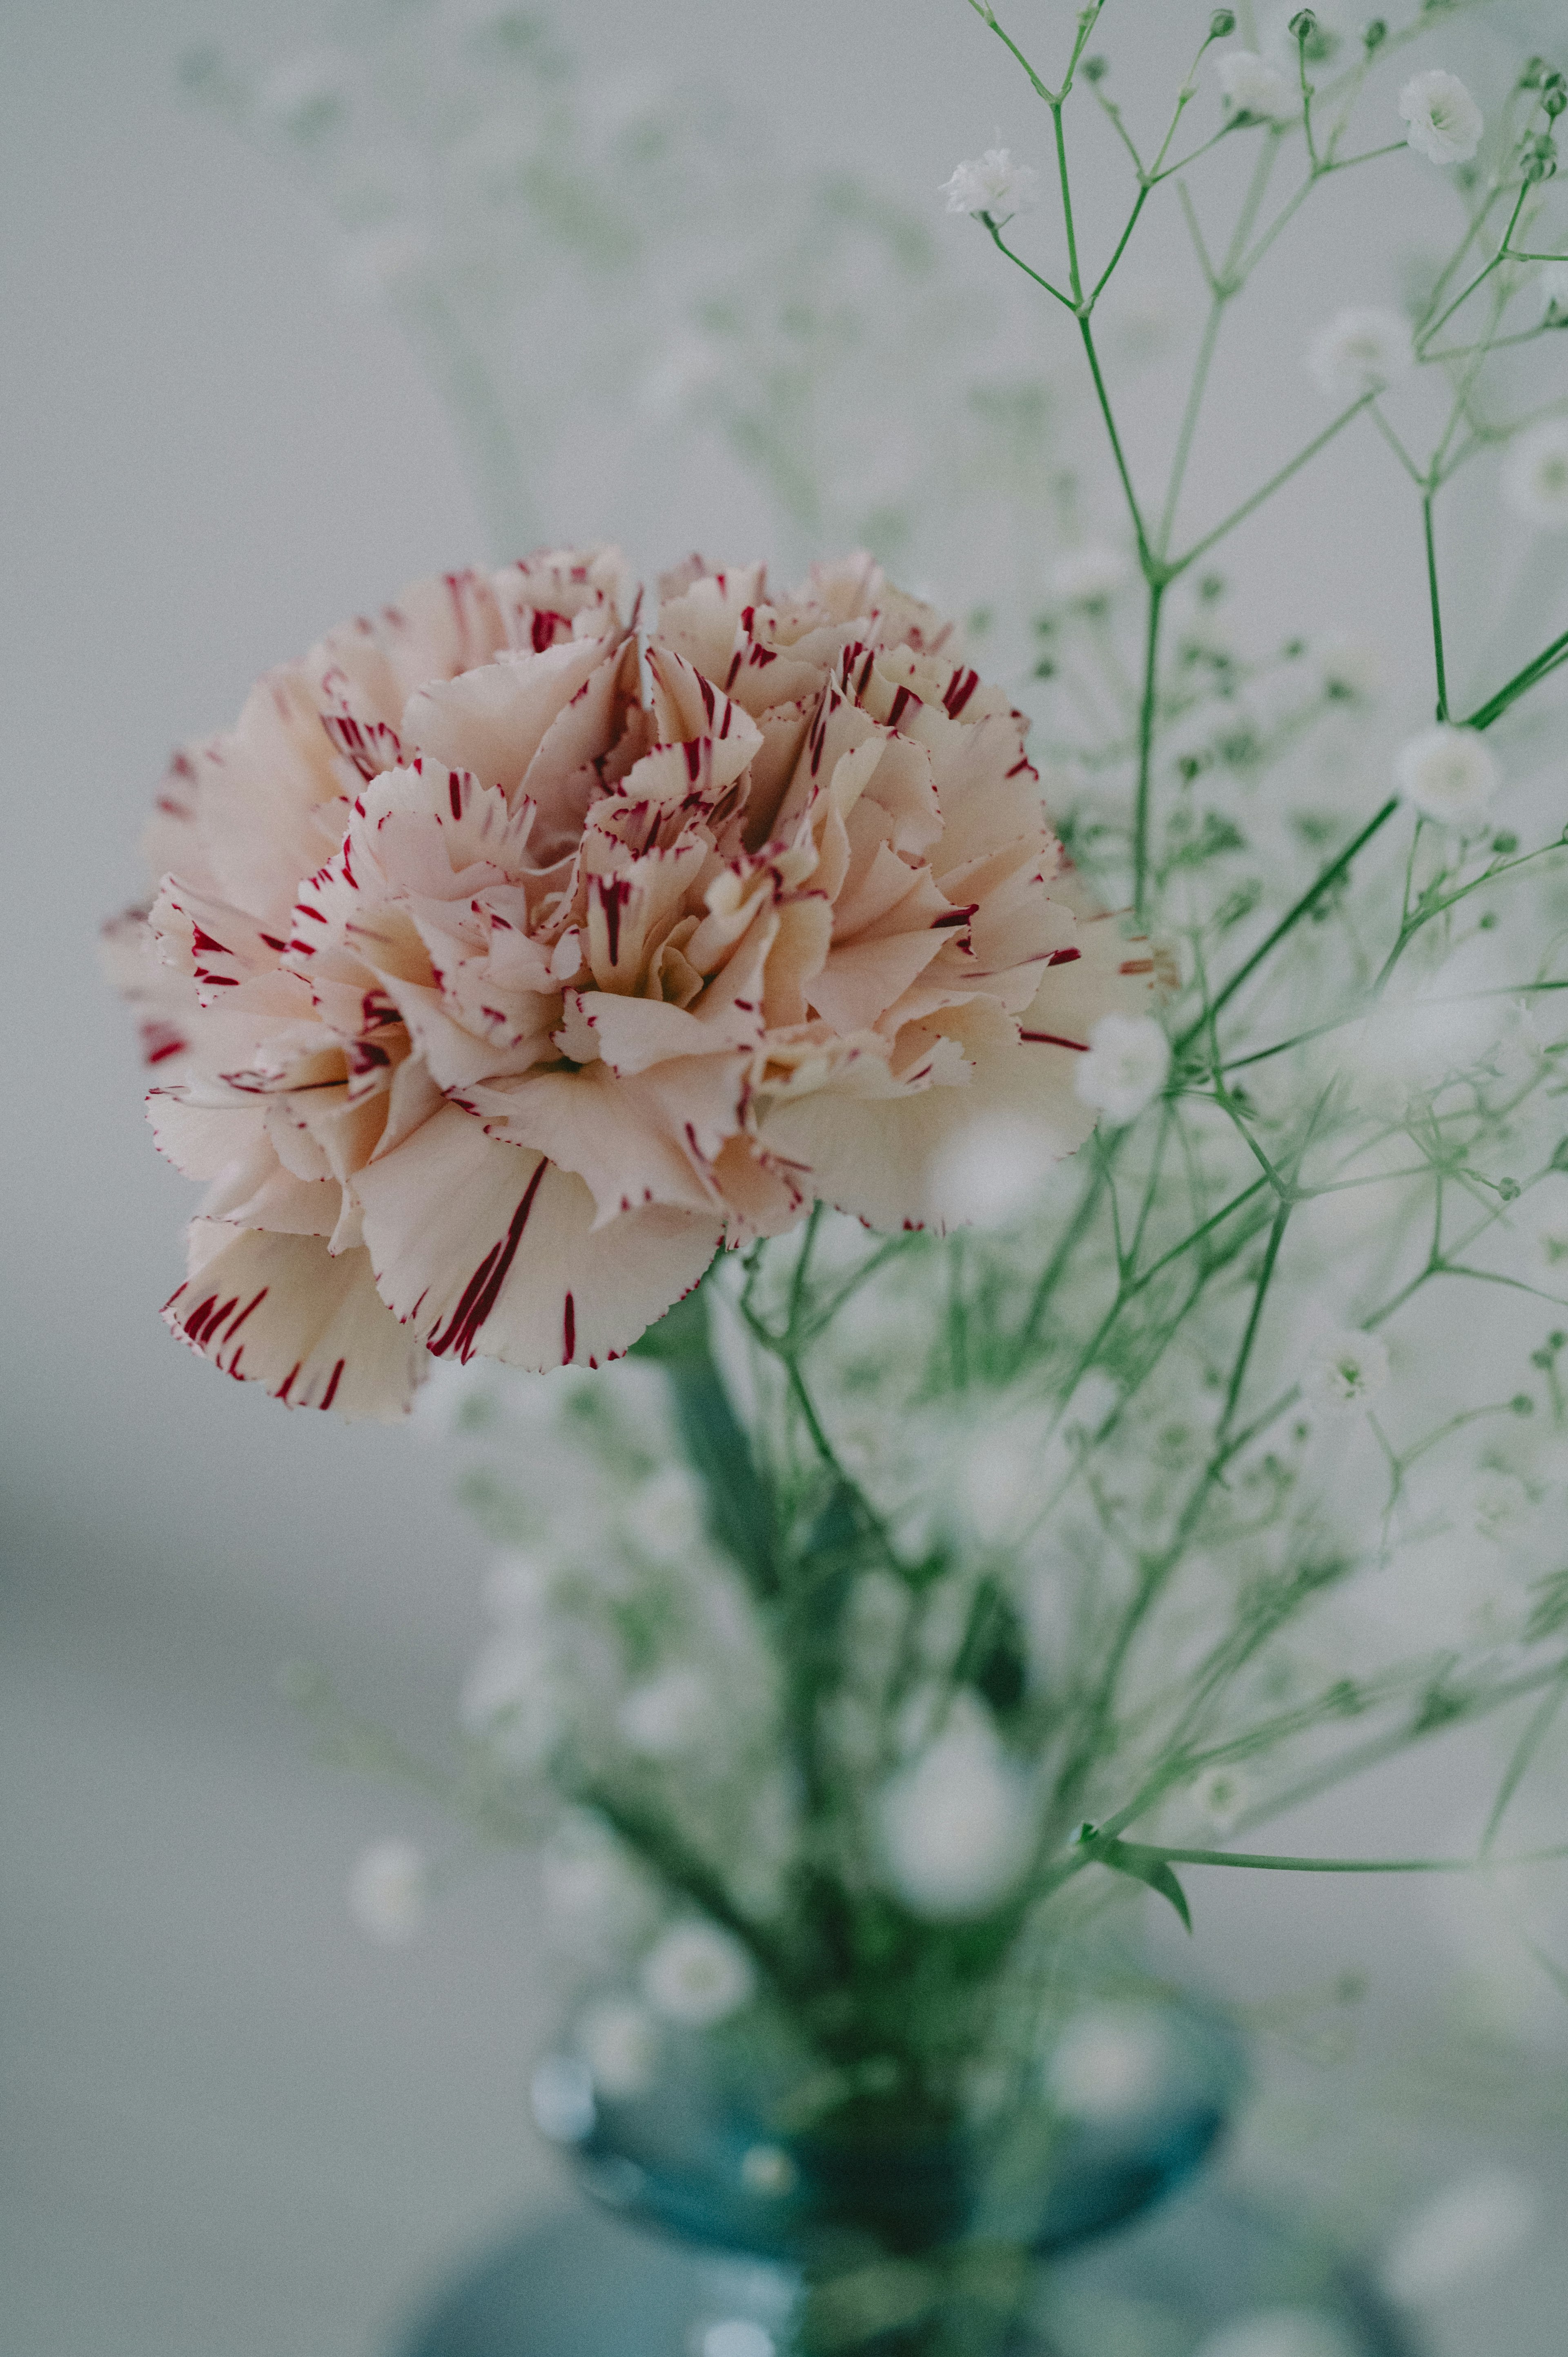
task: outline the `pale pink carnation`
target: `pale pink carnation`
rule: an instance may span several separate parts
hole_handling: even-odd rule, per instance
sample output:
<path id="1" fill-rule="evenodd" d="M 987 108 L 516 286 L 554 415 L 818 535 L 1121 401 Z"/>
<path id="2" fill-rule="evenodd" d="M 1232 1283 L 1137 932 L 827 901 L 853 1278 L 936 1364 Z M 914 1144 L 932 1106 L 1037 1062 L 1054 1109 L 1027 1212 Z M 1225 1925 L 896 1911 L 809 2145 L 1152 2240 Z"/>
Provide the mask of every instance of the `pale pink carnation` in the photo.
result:
<path id="1" fill-rule="evenodd" d="M 866 558 L 819 569 L 796 597 L 768 604 L 761 567 L 715 573 L 694 559 L 665 580 L 657 629 L 639 640 L 618 553 L 596 548 L 414 585 L 395 608 L 337 631 L 254 690 L 234 731 L 177 757 L 148 838 L 162 882 L 150 911 L 110 929 L 113 966 L 142 1013 L 157 1143 L 208 1189 L 166 1319 L 201 1355 L 288 1402 L 381 1417 L 403 1410 L 427 1357 L 485 1354 L 533 1369 L 612 1359 L 699 1279 L 716 1248 L 786 1230 L 820 1197 L 885 1230 L 922 1223 L 932 1166 L 974 1120 L 1026 1114 L 1052 1156 L 1073 1150 L 1093 1122 L 1071 1080 L 1095 1019 L 1147 1004 L 1153 962 L 1087 902 L 1047 826 L 1018 714 L 955 655 L 949 624 L 889 587 Z"/>

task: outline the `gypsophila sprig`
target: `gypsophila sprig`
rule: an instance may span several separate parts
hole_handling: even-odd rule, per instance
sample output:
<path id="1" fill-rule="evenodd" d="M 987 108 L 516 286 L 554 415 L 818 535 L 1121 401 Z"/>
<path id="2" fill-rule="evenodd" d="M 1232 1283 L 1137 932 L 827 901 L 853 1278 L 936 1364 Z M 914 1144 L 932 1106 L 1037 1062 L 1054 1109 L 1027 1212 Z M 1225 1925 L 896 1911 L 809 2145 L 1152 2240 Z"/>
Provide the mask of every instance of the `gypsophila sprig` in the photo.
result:
<path id="1" fill-rule="evenodd" d="M 1001 227 L 1017 214 L 1038 203 L 1038 175 L 1032 167 L 1015 162 L 1008 147 L 995 146 L 973 160 L 960 163 L 940 188 L 950 213 L 988 217 Z"/>
<path id="2" fill-rule="evenodd" d="M 1401 91 L 1398 110 L 1408 126 L 1407 144 L 1433 163 L 1443 166 L 1469 161 L 1478 149 L 1485 126 L 1482 113 L 1464 83 L 1455 74 L 1434 68 L 1414 76 Z"/>

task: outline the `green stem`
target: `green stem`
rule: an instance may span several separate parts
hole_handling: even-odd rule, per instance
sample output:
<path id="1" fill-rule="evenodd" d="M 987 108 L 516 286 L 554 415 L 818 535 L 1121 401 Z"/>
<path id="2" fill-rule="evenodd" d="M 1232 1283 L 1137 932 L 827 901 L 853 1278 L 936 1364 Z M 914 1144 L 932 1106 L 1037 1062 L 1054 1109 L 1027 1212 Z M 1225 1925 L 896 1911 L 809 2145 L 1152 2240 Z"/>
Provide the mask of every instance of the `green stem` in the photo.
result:
<path id="1" fill-rule="evenodd" d="M 1141 926 L 1147 925 L 1149 913 L 1149 844 L 1155 720 L 1157 712 L 1159 632 L 1164 593 L 1163 584 L 1156 579 L 1149 582 L 1144 677 L 1139 716 L 1138 764 L 1133 831 L 1133 897 L 1136 920 Z"/>
<path id="2" fill-rule="evenodd" d="M 1439 584 L 1434 539 L 1433 494 L 1429 489 L 1423 500 L 1423 530 L 1437 695 L 1436 718 L 1441 723 L 1447 723 L 1449 711 Z"/>

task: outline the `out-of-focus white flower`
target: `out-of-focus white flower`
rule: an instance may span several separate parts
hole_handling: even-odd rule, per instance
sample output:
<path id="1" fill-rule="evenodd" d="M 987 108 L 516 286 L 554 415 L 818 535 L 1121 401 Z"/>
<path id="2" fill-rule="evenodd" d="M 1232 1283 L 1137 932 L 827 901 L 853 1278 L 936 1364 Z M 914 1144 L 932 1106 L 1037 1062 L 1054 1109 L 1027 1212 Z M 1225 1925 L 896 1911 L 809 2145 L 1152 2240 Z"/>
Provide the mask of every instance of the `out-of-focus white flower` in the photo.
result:
<path id="1" fill-rule="evenodd" d="M 708 2028 L 728 2018 L 748 2003 L 755 1990 L 755 1973 L 751 1959 L 738 1940 L 718 1927 L 699 1921 L 674 1925 L 660 1937 L 643 1961 L 640 1981 L 647 2002 L 658 2015 L 689 2028 Z"/>
<path id="2" fill-rule="evenodd" d="M 1056 1134 L 1047 1123 L 1018 1113 L 998 1113 L 955 1133 L 931 1161 L 927 1190 L 928 1218 L 944 1229 L 966 1224 L 982 1229 L 1002 1228 L 1026 1213 L 1058 1159 Z"/>
<path id="3" fill-rule="evenodd" d="M 386 1946 L 410 1944 L 424 1924 L 428 1904 L 428 1866 L 423 1850 L 404 1839 L 392 1838 L 369 1846 L 355 1862 L 348 1882 L 348 1904 L 357 1925 L 367 1936 Z"/>
<path id="4" fill-rule="evenodd" d="M 713 1717 L 714 1697 L 708 1680 L 693 1667 L 677 1664 L 628 1689 L 616 1715 L 619 1730 L 629 1749 L 651 1760 L 673 1760 L 695 1748 Z"/>
<path id="5" fill-rule="evenodd" d="M 646 2008 L 628 2000 L 607 1998 L 588 2006 L 575 2025 L 575 2040 L 587 2064 L 597 2093 L 614 2100 L 630 2099 L 647 2093 L 656 2082 L 660 2040 L 659 2027 Z"/>
<path id="6" fill-rule="evenodd" d="M 705 2328 L 697 2342 L 698 2357 L 776 2357 L 778 2344 L 772 2333 L 754 2319 L 734 2317 L 722 2319 Z"/>
<path id="7" fill-rule="evenodd" d="M 1283 73 L 1253 51 L 1235 48 L 1223 54 L 1217 62 L 1218 78 L 1225 104 L 1236 113 L 1260 120 L 1284 120 L 1295 111 L 1299 94 L 1292 89 Z"/>
<path id="8" fill-rule="evenodd" d="M 564 1819 L 543 1848 L 541 1859 L 542 1894 L 549 1928 L 563 1943 L 602 1963 L 604 1949 L 632 1940 L 645 1925 L 650 1894 L 620 1846 L 597 1819 L 575 1813 Z"/>
<path id="9" fill-rule="evenodd" d="M 1354 2342 L 1344 2327 L 1319 2310 L 1294 2307 L 1255 2310 L 1223 2326 L 1202 2341 L 1194 2357 L 1357 2357 L 1359 2337 Z"/>
<path id="10" fill-rule="evenodd" d="M 1164 1030 L 1155 1018 L 1112 1014 L 1101 1017 L 1090 1027 L 1088 1049 L 1078 1063 L 1073 1080 L 1079 1099 L 1102 1113 L 1110 1122 L 1121 1126 L 1135 1119 L 1162 1092 L 1170 1069 L 1170 1047 Z"/>
<path id="11" fill-rule="evenodd" d="M 627 1532 L 640 1550 L 660 1563 L 680 1564 L 688 1559 L 702 1539 L 703 1506 L 701 1491 L 692 1473 L 673 1464 L 649 1477 L 628 1499 L 624 1517 Z"/>
<path id="12" fill-rule="evenodd" d="M 1419 72 L 1405 84 L 1399 96 L 1399 113 L 1407 124 L 1407 144 L 1435 164 L 1444 165 L 1467 161 L 1476 154 L 1485 126 L 1482 113 L 1464 83 L 1455 75 L 1439 68 Z"/>
<path id="13" fill-rule="evenodd" d="M 1340 701 L 1369 702 L 1380 691 L 1384 673 L 1380 651 L 1368 642 L 1348 639 L 1328 640 L 1316 651 L 1317 673 L 1327 694 Z"/>
<path id="14" fill-rule="evenodd" d="M 1475 1527 L 1480 1535 L 1501 1546 L 1512 1542 L 1533 1521 L 1535 1510 L 1524 1482 L 1513 1474 L 1496 1469 L 1486 1469 L 1477 1481 L 1474 1499 Z"/>
<path id="15" fill-rule="evenodd" d="M 799 2169 L 788 2150 L 778 2145 L 760 2143 L 749 2146 L 743 2155 L 740 2165 L 741 2181 L 748 2192 L 770 2199 L 782 2198 L 793 2190 L 799 2180 Z"/>
<path id="16" fill-rule="evenodd" d="M 915 1915 L 931 1921 L 961 1920 L 984 1914 L 1012 1889 L 1029 1859 L 1035 1814 L 1027 1781 L 1007 1758 L 980 1697 L 963 1692 L 951 1705 L 941 1730 L 911 1764 L 893 1778 L 882 1793 L 878 1814 L 888 1878 L 904 1904 Z"/>
<path id="17" fill-rule="evenodd" d="M 1231 1831 L 1244 1813 L 1252 1795 L 1247 1779 L 1232 1768 L 1215 1766 L 1195 1780 L 1190 1794 L 1197 1809 L 1219 1834 Z"/>
<path id="18" fill-rule="evenodd" d="M 531 2105 L 539 2131 L 553 2142 L 566 2144 L 580 2143 L 593 2132 L 596 2116 L 592 2079 L 588 2066 L 580 2057 L 554 2053 L 541 2060 L 531 2081 Z"/>
<path id="19" fill-rule="evenodd" d="M 1550 317 L 1555 313 L 1559 318 L 1568 316 L 1568 259 L 1548 262 L 1540 268 L 1536 283 L 1538 286 L 1543 317 Z"/>
<path id="20" fill-rule="evenodd" d="M 1169 2072 L 1166 2038 L 1157 2016 L 1142 2007 L 1108 2006 L 1095 2008 L 1069 2022 L 1051 2054 L 1047 2072 L 1047 2087 L 1055 2108 L 1070 2118 L 1098 2123 L 1122 2120 L 1151 2107 L 1157 2101 Z"/>
<path id="21" fill-rule="evenodd" d="M 1319 387 L 1330 399 L 1348 403 L 1381 389 L 1411 370 L 1415 357 L 1409 325 L 1400 314 L 1381 307 L 1351 307 L 1336 314 L 1325 326 L 1308 349 L 1307 366 Z"/>
<path id="22" fill-rule="evenodd" d="M 460 1713 L 466 1727 L 489 1740 L 512 1766 L 524 1770 L 541 1764 L 563 1728 L 563 1698 L 560 1683 L 535 1638 L 508 1633 L 498 1635 L 479 1651 L 468 1671 L 460 1694 Z"/>
<path id="23" fill-rule="evenodd" d="M 1349 1413 L 1362 1409 L 1387 1384 L 1390 1370 L 1388 1349 L 1379 1337 L 1358 1329 L 1323 1338 L 1306 1359 L 1302 1376 L 1302 1393 L 1311 1406 L 1328 1412 Z"/>
<path id="24" fill-rule="evenodd" d="M 513 1634 L 532 1634 L 542 1627 L 549 1609 L 550 1594 L 554 1577 L 553 1568 L 542 1556 L 510 1549 L 495 1559 L 486 1576 L 482 1597 L 489 1616 L 502 1629 Z"/>
<path id="25" fill-rule="evenodd" d="M 1521 2246 L 1536 2226 L 1540 2205 L 1539 2190 L 1526 2179 L 1504 2169 L 1489 2168 L 1460 2180 L 1436 2194 L 1397 2230 L 1385 2251 L 1379 2273 L 1383 2290 L 1402 2304 L 1418 2304 L 1445 2296 L 1459 2284 L 1492 2270 Z"/>
<path id="26" fill-rule="evenodd" d="M 1393 774 L 1399 791 L 1423 816 L 1446 825 L 1471 826 L 1484 820 L 1499 781 L 1496 762 L 1477 730 L 1440 723 L 1406 741 L 1396 757 Z"/>
<path id="27" fill-rule="evenodd" d="M 1126 584 L 1133 570 L 1127 554 L 1112 545 L 1091 544 L 1058 556 L 1051 570 L 1050 584 L 1054 596 L 1070 604 L 1090 608 L 1101 607 Z"/>
<path id="28" fill-rule="evenodd" d="M 1038 176 L 1031 167 L 1015 164 L 1009 149 L 998 145 L 975 159 L 961 162 L 937 192 L 946 198 L 946 210 L 952 214 L 989 215 L 999 223 L 1038 202 Z"/>
<path id="29" fill-rule="evenodd" d="M 1568 417 L 1548 420 L 1520 436 L 1511 447 L 1503 470 L 1503 493 L 1510 509 L 1531 524 L 1551 529 L 1568 527 Z"/>

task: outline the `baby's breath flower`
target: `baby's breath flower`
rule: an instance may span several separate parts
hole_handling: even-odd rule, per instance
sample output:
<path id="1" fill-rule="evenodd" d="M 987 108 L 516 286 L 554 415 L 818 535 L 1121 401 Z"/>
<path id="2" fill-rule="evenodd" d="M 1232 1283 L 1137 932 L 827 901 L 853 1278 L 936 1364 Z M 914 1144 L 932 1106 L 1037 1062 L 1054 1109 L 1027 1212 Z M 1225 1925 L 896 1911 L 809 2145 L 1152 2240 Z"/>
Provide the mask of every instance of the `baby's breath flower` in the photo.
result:
<path id="1" fill-rule="evenodd" d="M 1539 290 L 1543 317 L 1550 318 L 1555 316 L 1559 320 L 1568 316 L 1568 259 L 1549 262 L 1541 267 L 1536 283 Z"/>
<path id="2" fill-rule="evenodd" d="M 984 1705 L 966 1691 L 950 1706 L 940 1734 L 884 1791 L 879 1813 L 883 1845 L 891 1884 L 910 1911 L 932 1921 L 983 1916 L 1010 1890 L 1029 1861 L 1033 1813 L 1026 1780 L 1006 1758 Z"/>
<path id="3" fill-rule="evenodd" d="M 596 2092 L 615 2101 L 644 2095 L 653 2085 L 657 2073 L 660 2034 L 657 2023 L 645 2008 L 629 2000 L 607 1998 L 589 2006 L 576 2023 L 575 2039 L 591 2072 Z"/>
<path id="4" fill-rule="evenodd" d="M 1202 2340 L 1194 2357 L 1355 2357 L 1355 2347 L 1340 2323 L 1320 2310 L 1303 2307 L 1256 2309 L 1226 2324 Z"/>
<path id="5" fill-rule="evenodd" d="M 1099 1018 L 1090 1029 L 1090 1045 L 1075 1071 L 1075 1089 L 1080 1100 L 1100 1111 L 1113 1124 L 1123 1125 L 1134 1120 L 1162 1091 L 1170 1068 L 1170 1048 L 1164 1030 L 1153 1017 L 1110 1015 Z"/>
<path id="6" fill-rule="evenodd" d="M 427 1908 L 428 1871 L 424 1855 L 417 1846 L 403 1839 L 391 1838 L 369 1846 L 357 1859 L 348 1882 L 348 1905 L 356 1922 L 367 1936 L 383 1945 L 397 1946 L 410 1943 L 423 1926 Z"/>
<path id="7" fill-rule="evenodd" d="M 1520 436 L 1510 450 L 1503 473 L 1503 492 L 1509 507 L 1527 522 L 1542 528 L 1568 528 L 1568 418 L 1550 419 Z"/>
<path id="8" fill-rule="evenodd" d="M 1383 2289 L 1402 2304 L 1416 2304 L 1444 2297 L 1466 2280 L 1491 2271 L 1526 2242 L 1536 2223 L 1540 2205 L 1538 2190 L 1527 2179 L 1501 2169 L 1488 2169 L 1443 2189 L 1402 2224 L 1389 2245 L 1379 2271 Z"/>
<path id="9" fill-rule="evenodd" d="M 1037 202 L 1039 177 L 1032 167 L 1014 163 L 1009 148 L 996 146 L 977 158 L 961 162 L 937 192 L 944 196 L 950 214 L 989 215 L 998 225 Z"/>
<path id="10" fill-rule="evenodd" d="M 1441 69 L 1431 69 L 1414 75 L 1400 92 L 1399 113 L 1407 124 L 1407 144 L 1436 165 L 1467 162 L 1476 154 L 1484 128 L 1484 116 L 1464 83 L 1455 76 Z"/>
<path id="11" fill-rule="evenodd" d="M 695 1668 L 676 1665 L 629 1689 L 617 1712 L 618 1727 L 629 1749 L 651 1760 L 673 1760 L 694 1749 L 714 1713 L 714 1696 L 708 1682 Z"/>
<path id="12" fill-rule="evenodd" d="M 1328 321 L 1310 346 L 1306 364 L 1321 390 L 1331 399 L 1347 403 L 1380 390 L 1413 366 L 1413 350 L 1409 325 L 1398 313 L 1376 307 L 1344 309 Z"/>
<path id="13" fill-rule="evenodd" d="M 1308 1358 L 1302 1375 L 1302 1392 L 1311 1406 L 1337 1414 L 1361 1410 L 1387 1383 L 1390 1369 L 1388 1349 L 1378 1337 L 1358 1329 L 1325 1338 Z"/>
<path id="14" fill-rule="evenodd" d="M 1104 544 L 1090 544 L 1059 556 L 1052 567 L 1051 587 L 1054 595 L 1067 603 L 1090 608 L 1102 608 L 1131 578 L 1131 565 L 1123 551 Z"/>
<path id="15" fill-rule="evenodd" d="M 716 1926 L 691 1921 L 670 1928 L 645 1957 L 640 1975 L 644 1997 L 656 2014 L 688 2028 L 711 2028 L 747 2005 L 755 1988 L 755 1971 L 746 1951 L 736 1938 Z"/>
<path id="16" fill-rule="evenodd" d="M 1191 1789 L 1194 1804 L 1219 1834 L 1230 1832 L 1244 1813 L 1252 1794 L 1245 1778 L 1233 1769 L 1221 1766 L 1210 1769 L 1196 1780 Z"/>
<path id="17" fill-rule="evenodd" d="M 1422 815 L 1441 823 L 1459 826 L 1473 825 L 1484 818 L 1498 785 L 1498 767 L 1477 731 L 1443 723 L 1412 737 L 1400 749 L 1394 764 L 1395 781 L 1401 792 Z"/>
<path id="18" fill-rule="evenodd" d="M 1216 69 L 1224 102 L 1236 116 L 1262 121 L 1286 119 L 1294 110 L 1296 98 L 1283 72 L 1256 53 L 1246 49 L 1234 49 L 1219 59 Z"/>
<path id="19" fill-rule="evenodd" d="M 1374 698 L 1382 684 L 1383 662 L 1378 649 L 1365 641 L 1342 639 L 1326 641 L 1316 651 L 1316 668 L 1326 694 L 1342 702 L 1366 703 Z"/>
<path id="20" fill-rule="evenodd" d="M 1147 2110 L 1157 2101 L 1168 2072 L 1167 2046 L 1157 2018 L 1144 2007 L 1103 2006 L 1069 2022 L 1051 2056 L 1047 2073 L 1047 2089 L 1056 2108 L 1072 2119 L 1108 2124 Z"/>

